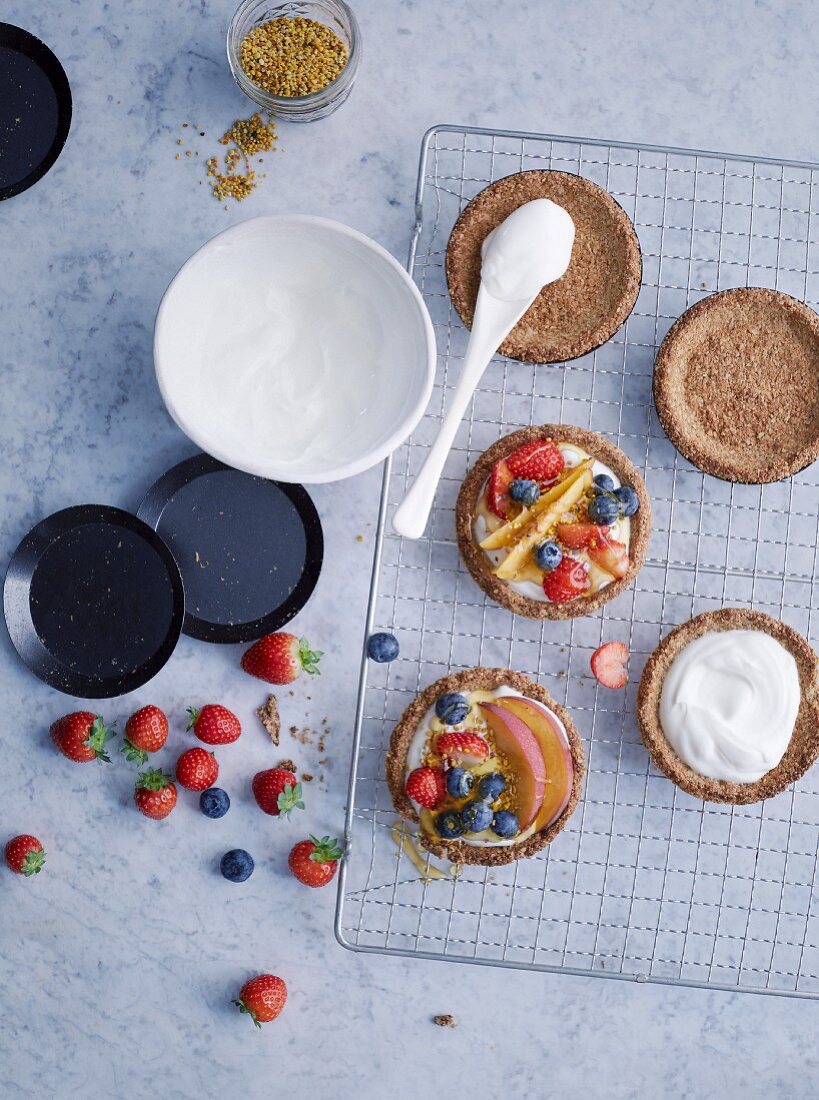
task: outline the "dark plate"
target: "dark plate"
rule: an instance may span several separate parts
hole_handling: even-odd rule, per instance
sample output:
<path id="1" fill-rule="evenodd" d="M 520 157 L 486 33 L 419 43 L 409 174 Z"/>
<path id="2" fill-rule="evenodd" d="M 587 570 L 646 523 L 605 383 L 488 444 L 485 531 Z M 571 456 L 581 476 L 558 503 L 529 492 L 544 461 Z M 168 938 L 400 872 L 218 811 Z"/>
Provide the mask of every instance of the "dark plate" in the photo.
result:
<path id="1" fill-rule="evenodd" d="M 23 192 L 44 176 L 56 161 L 65 143 L 69 131 L 72 113 L 72 99 L 68 79 L 58 59 L 42 41 L 23 29 L 0 21 L 0 201 Z"/>
<path id="2" fill-rule="evenodd" d="M 185 586 L 186 608 L 183 632 L 209 642 L 230 643 L 249 641 L 281 628 L 305 605 L 317 583 L 323 559 L 323 536 L 319 516 L 309 495 L 301 485 L 275 482 L 238 471 L 205 454 L 199 454 L 174 466 L 150 488 L 138 510 L 138 516 L 157 531 L 176 559 Z"/>
<path id="3" fill-rule="evenodd" d="M 4 586 L 4 610 L 10 637 L 21 658 L 40 679 L 63 692 L 85 698 L 108 698 L 133 691 L 151 679 L 168 660 L 179 638 L 184 616 L 184 593 L 181 576 L 169 549 L 149 526 L 130 513 L 108 506 L 82 505 L 60 511 L 37 524 L 21 542 L 11 559 Z"/>

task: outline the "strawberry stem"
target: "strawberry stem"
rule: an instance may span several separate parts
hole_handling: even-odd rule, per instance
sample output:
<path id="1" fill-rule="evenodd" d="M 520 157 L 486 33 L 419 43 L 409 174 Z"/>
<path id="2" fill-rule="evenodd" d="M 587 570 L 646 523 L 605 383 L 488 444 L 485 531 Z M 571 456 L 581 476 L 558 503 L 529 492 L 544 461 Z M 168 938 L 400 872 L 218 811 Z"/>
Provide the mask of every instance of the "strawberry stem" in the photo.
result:
<path id="1" fill-rule="evenodd" d="M 138 748 L 132 744 L 130 740 L 126 736 L 120 750 L 124 754 L 127 761 L 137 763 L 138 767 L 144 765 L 148 760 L 149 754 L 144 750 Z"/>
<path id="2" fill-rule="evenodd" d="M 231 1003 L 239 1008 L 240 1012 L 243 1013 L 249 1014 L 253 1022 L 257 1028 L 261 1028 L 261 1025 L 257 1018 L 256 1014 L 240 999 L 234 999 Z"/>
<path id="3" fill-rule="evenodd" d="M 281 817 L 289 816 L 293 809 L 305 809 L 305 804 L 301 801 L 302 789 L 300 782 L 294 785 L 288 784 L 278 796 L 277 801 L 277 806 Z"/>
<path id="4" fill-rule="evenodd" d="M 139 773 L 135 782 L 135 786 L 142 789 L 158 791 L 163 789 L 170 785 L 172 781 L 172 777 L 160 769 L 150 769 Z"/>
<path id="5" fill-rule="evenodd" d="M 331 862 L 335 862 L 343 855 L 343 850 L 337 839 L 326 836 L 320 839 L 310 834 L 309 840 L 314 844 L 314 849 L 308 858 L 311 860 L 321 864 Z"/>
<path id="6" fill-rule="evenodd" d="M 319 659 L 324 655 L 323 651 L 312 651 L 306 638 L 299 639 L 298 654 L 302 669 L 309 674 L 314 675 L 320 674 L 320 670 L 318 666 Z"/>
<path id="7" fill-rule="evenodd" d="M 111 727 L 107 727 L 104 722 L 102 716 L 97 715 L 89 730 L 89 734 L 84 743 L 86 746 L 94 751 L 96 758 L 104 762 L 110 762 L 110 758 L 105 750 L 106 742 L 110 740 L 114 735 L 114 729 L 115 723 L 112 723 Z"/>
<path id="8" fill-rule="evenodd" d="M 37 851 L 30 851 L 23 861 L 21 869 L 23 875 L 27 877 L 31 875 L 39 873 L 43 866 L 45 861 L 45 853 L 42 849 Z"/>
<path id="9" fill-rule="evenodd" d="M 189 721 L 186 730 L 189 731 L 194 728 L 199 718 L 201 712 L 199 709 L 192 707 L 188 707 L 187 712 L 189 716 Z"/>

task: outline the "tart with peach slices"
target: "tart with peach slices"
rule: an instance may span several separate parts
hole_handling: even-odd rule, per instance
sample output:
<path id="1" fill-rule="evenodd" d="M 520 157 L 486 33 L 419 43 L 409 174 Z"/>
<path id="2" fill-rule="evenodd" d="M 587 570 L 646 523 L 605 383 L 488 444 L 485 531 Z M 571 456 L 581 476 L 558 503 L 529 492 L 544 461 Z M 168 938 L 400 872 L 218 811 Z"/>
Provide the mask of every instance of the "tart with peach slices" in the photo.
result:
<path id="1" fill-rule="evenodd" d="M 585 766 L 581 739 L 569 715 L 542 687 L 516 671 L 475 667 L 446 677 L 430 685 L 408 706 L 393 732 L 386 764 L 387 780 L 396 810 L 402 817 L 418 823 L 420 845 L 433 854 L 460 864 L 499 865 L 532 855 L 551 842 L 564 827 L 579 800 Z"/>
<path id="2" fill-rule="evenodd" d="M 456 531 L 460 552 L 475 581 L 495 601 L 516 614 L 538 619 L 563 619 L 591 614 L 625 590 L 643 566 L 651 531 L 651 508 L 643 479 L 631 461 L 618 447 L 593 431 L 568 425 L 546 425 L 513 432 L 490 447 L 472 468 L 461 486 L 456 509 Z"/>

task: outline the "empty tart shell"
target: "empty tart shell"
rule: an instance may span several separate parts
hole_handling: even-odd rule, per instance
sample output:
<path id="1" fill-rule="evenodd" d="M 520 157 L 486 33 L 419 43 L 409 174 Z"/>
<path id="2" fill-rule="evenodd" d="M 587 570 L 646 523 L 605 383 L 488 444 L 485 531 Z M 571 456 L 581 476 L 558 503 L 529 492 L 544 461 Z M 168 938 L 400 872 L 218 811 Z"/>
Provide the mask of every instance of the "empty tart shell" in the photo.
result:
<path id="1" fill-rule="evenodd" d="M 639 242 L 632 223 L 620 205 L 603 188 L 580 176 L 554 170 L 534 170 L 508 176 L 486 187 L 463 209 L 452 231 L 446 252 L 446 276 L 451 299 L 466 327 L 471 327 L 480 282 L 481 247 L 485 237 L 521 205 L 535 199 L 548 198 L 567 210 L 575 223 L 575 239 L 569 268 L 561 279 L 545 287 L 499 348 L 501 353 L 516 359 L 538 363 L 559 362 L 579 357 L 602 345 L 621 327 L 633 309 L 641 286 L 642 264 Z"/>
<path id="2" fill-rule="evenodd" d="M 519 430 L 502 438 L 485 451 L 464 479 L 456 502 L 456 536 L 461 555 L 474 580 L 492 600 L 514 613 L 528 618 L 561 620 L 593 614 L 628 588 L 642 568 L 650 540 L 652 522 L 650 501 L 642 476 L 622 450 L 602 436 L 588 429 L 562 424 L 547 424 Z M 630 520 L 629 566 L 624 577 L 613 581 L 590 597 L 583 597 L 561 604 L 532 599 L 519 592 L 494 574 L 491 562 L 474 537 L 473 528 L 479 497 L 494 465 L 527 442 L 548 439 L 577 446 L 612 469 L 622 483 L 634 489 L 639 501 L 639 509 Z"/>
<path id="3" fill-rule="evenodd" d="M 386 761 L 386 778 L 396 812 L 403 818 L 417 823 L 419 819 L 412 802 L 405 793 L 406 759 L 413 738 L 426 713 L 441 695 L 452 692 L 468 692 L 476 690 L 493 690 L 504 684 L 517 692 L 543 704 L 559 718 L 566 730 L 573 766 L 573 783 L 568 803 L 558 819 L 547 827 L 517 843 L 500 846 L 470 845 L 458 840 L 436 839 L 419 830 L 418 842 L 433 855 L 458 863 L 488 866 L 504 865 L 533 855 L 552 842 L 561 831 L 578 804 L 585 772 L 585 757 L 580 736 L 568 712 L 554 700 L 548 691 L 521 673 L 508 669 L 477 667 L 451 674 L 435 682 L 422 691 L 404 711 L 392 733 Z"/>
<path id="4" fill-rule="evenodd" d="M 815 652 L 803 637 L 781 621 L 761 612 L 740 608 L 725 608 L 698 615 L 672 630 L 652 653 L 645 667 L 638 692 L 637 717 L 641 736 L 655 766 L 684 791 L 696 798 L 719 803 L 748 804 L 772 797 L 803 776 L 819 756 L 819 665 Z M 788 749 L 779 764 L 753 783 L 739 783 L 707 777 L 695 771 L 682 761 L 666 738 L 660 725 L 659 708 L 664 678 L 675 657 L 689 644 L 706 633 L 738 629 L 764 631 L 782 645 L 796 661 L 801 692 L 800 706 Z"/>
<path id="5" fill-rule="evenodd" d="M 727 481 L 758 484 L 772 482 L 790 476 L 819 458 L 819 316 L 799 300 L 766 288 L 742 288 L 716 293 L 695 304 L 680 317 L 664 338 L 655 362 L 653 385 L 655 403 L 662 426 L 674 446 L 699 469 Z"/>

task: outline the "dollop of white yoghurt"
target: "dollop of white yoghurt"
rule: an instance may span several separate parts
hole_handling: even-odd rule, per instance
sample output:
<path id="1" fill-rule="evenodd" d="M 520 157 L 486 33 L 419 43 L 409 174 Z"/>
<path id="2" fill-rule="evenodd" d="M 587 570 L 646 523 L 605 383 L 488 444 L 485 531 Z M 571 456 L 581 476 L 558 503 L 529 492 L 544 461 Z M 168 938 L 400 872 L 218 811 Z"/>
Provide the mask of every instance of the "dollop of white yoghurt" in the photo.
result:
<path id="1" fill-rule="evenodd" d="M 517 208 L 498 226 L 487 235 L 481 246 L 482 265 L 481 272 L 482 285 L 493 297 L 503 301 L 516 301 L 531 298 L 544 286 L 561 278 L 569 267 L 575 234 L 574 222 L 567 210 L 546 198 L 529 201 Z"/>
<path id="2" fill-rule="evenodd" d="M 660 699 L 660 721 L 663 733 L 682 760 L 696 772 L 710 778 L 741 783 L 755 782 L 779 763 L 788 747 L 800 705 L 800 688 L 796 662 L 790 653 L 766 632 L 751 630 L 732 630 L 708 633 L 692 641 L 675 658 L 665 676 Z"/>

